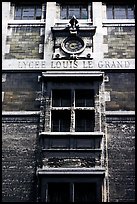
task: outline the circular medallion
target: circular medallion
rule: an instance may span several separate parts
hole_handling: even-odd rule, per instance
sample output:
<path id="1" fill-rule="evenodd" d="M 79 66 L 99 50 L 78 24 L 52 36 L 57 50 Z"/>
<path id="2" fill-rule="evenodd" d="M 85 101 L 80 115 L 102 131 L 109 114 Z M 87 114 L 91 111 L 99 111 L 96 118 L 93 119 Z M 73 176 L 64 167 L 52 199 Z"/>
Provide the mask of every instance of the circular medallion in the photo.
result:
<path id="1" fill-rule="evenodd" d="M 75 37 L 77 36 L 73 37 L 69 37 L 64 40 L 61 45 L 63 51 L 69 54 L 77 54 L 82 52 L 85 48 L 85 44 L 83 40 L 79 37 Z"/>

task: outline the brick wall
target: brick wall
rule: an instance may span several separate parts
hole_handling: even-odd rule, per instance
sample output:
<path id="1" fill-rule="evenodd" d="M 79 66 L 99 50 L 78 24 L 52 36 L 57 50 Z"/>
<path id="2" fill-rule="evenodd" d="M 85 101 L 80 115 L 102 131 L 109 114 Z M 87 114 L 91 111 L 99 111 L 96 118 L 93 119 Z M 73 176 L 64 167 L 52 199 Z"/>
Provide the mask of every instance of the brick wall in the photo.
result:
<path id="1" fill-rule="evenodd" d="M 121 110 L 134 111 L 135 109 L 135 74 L 133 73 L 106 73 L 106 74 L 109 78 L 109 82 L 106 82 L 105 87 L 106 91 L 110 92 L 110 101 L 107 101 L 106 104 L 106 110 L 109 111 L 116 111 Z"/>
<path id="2" fill-rule="evenodd" d="M 3 129 L 2 140 L 2 196 L 3 202 L 36 202 L 37 194 L 37 187 L 36 168 L 40 161 L 39 156 L 38 137 L 37 139 L 38 127 L 38 117 L 28 117 L 24 118 L 16 117 L 4 117 L 3 120 L 2 131 Z"/>
<path id="3" fill-rule="evenodd" d="M 126 59 L 135 58 L 135 27 L 133 26 L 120 26 L 116 27 L 115 26 L 111 27 L 108 27 L 107 30 L 107 35 L 104 35 L 104 44 L 107 44 L 108 46 L 108 52 L 104 53 L 104 58 L 114 58 L 118 59 L 121 58 Z"/>
<path id="4" fill-rule="evenodd" d="M 2 106 L 2 110 L 5 111 L 24 111 L 31 110 L 29 111 L 35 110 L 39 110 L 40 102 L 39 98 L 40 100 L 41 87 L 39 82 L 38 84 L 38 76 L 42 75 L 40 74 L 42 73 L 34 73 L 16 72 L 14 73 L 5 73 L 4 75 L 5 79 L 3 83 L 2 84 L 2 90 L 4 93 L 4 98 Z"/>
<path id="5" fill-rule="evenodd" d="M 118 118 L 117 121 L 113 122 L 113 118 L 109 124 L 108 122 L 108 154 L 109 184 L 109 192 L 110 202 L 134 202 L 135 196 L 135 126 L 134 122 L 129 122 L 127 121 L 121 122 Z"/>
<path id="6" fill-rule="evenodd" d="M 38 27 L 26 26 L 20 26 L 22 27 L 17 27 L 12 29 L 12 35 L 7 37 L 7 41 L 6 44 L 11 46 L 10 47 L 9 53 L 6 53 L 5 55 L 5 59 L 42 59 L 43 57 L 43 48 L 40 52 L 39 49 L 39 45 L 42 44 L 43 46 L 44 42 L 44 35 L 41 35 L 40 33 L 42 28 Z"/>

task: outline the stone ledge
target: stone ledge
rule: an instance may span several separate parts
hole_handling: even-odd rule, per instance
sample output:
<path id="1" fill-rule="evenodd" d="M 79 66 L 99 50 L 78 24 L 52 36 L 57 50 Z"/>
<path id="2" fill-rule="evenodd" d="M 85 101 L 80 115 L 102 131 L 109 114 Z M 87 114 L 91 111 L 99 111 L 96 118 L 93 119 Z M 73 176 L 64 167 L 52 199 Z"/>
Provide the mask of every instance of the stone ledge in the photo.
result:
<path id="1" fill-rule="evenodd" d="M 134 118 L 135 114 L 135 111 L 106 111 L 105 113 L 107 117 L 112 116 L 133 116 Z"/>
<path id="2" fill-rule="evenodd" d="M 105 174 L 105 168 L 43 168 L 45 167 L 41 168 L 37 169 L 37 170 L 36 174 L 38 175 L 53 174 L 58 174 L 56 175 L 61 174 L 84 174 L 84 175 L 88 174 L 93 175 L 91 174 L 96 175 L 94 174 L 99 175 L 99 174 L 101 175 Z"/>
<path id="3" fill-rule="evenodd" d="M 2 111 L 2 116 L 27 116 L 40 115 L 40 111 Z"/>

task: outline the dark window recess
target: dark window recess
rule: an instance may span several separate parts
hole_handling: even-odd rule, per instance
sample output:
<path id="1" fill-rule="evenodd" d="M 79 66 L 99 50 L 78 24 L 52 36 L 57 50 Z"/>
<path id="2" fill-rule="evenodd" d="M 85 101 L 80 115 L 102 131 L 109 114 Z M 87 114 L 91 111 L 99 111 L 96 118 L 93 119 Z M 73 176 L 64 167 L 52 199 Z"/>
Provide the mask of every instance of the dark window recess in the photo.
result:
<path id="1" fill-rule="evenodd" d="M 55 107 L 70 107 L 71 105 L 71 90 L 52 90 L 52 106 Z"/>
<path id="2" fill-rule="evenodd" d="M 134 11 L 134 6 L 132 5 L 133 6 L 127 5 L 107 5 L 107 18 L 110 19 L 133 19 L 135 18 Z"/>
<path id="3" fill-rule="evenodd" d="M 86 90 L 82 89 L 84 90 L 75 90 L 75 106 L 78 107 L 93 107 L 94 105 L 94 91 L 92 90 Z"/>
<path id="4" fill-rule="evenodd" d="M 69 4 L 71 5 L 62 5 L 61 8 L 61 19 L 71 19 L 74 14 L 76 18 L 79 19 L 87 19 L 88 17 L 88 6 L 84 5 L 73 5 Z"/>
<path id="5" fill-rule="evenodd" d="M 64 112 L 64 110 L 62 111 L 52 111 L 51 122 L 52 124 L 51 131 L 56 132 L 69 132 L 70 130 L 70 117 L 71 119 L 70 111 L 66 110 Z"/>
<path id="6" fill-rule="evenodd" d="M 93 202 L 97 202 L 96 189 L 96 184 L 94 183 L 75 183 L 74 186 L 74 201 L 77 202 L 83 203 L 87 202 L 85 203 L 90 202 L 90 203 Z"/>
<path id="7" fill-rule="evenodd" d="M 54 203 L 55 202 L 70 202 L 70 187 L 69 183 L 49 183 L 48 186 L 48 202 Z"/>
<path id="8" fill-rule="evenodd" d="M 76 111 L 75 116 L 75 131 L 78 132 L 93 132 L 94 130 L 95 121 L 93 120 L 95 120 L 94 115 L 94 111 L 80 111 L 82 110 L 78 111 L 80 110 Z"/>
<path id="9" fill-rule="evenodd" d="M 42 5 L 16 5 L 15 8 L 15 15 L 14 19 L 17 20 L 39 20 L 41 19 L 42 11 Z"/>

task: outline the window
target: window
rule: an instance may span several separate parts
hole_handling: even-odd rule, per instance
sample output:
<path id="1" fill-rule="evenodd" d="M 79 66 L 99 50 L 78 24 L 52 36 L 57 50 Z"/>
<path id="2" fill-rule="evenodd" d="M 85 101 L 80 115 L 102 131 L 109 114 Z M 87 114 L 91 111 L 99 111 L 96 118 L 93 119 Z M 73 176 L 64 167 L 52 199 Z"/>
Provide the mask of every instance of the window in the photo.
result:
<path id="1" fill-rule="evenodd" d="M 14 19 L 17 20 L 40 20 L 42 15 L 42 5 L 29 5 L 25 4 L 27 5 L 16 5 L 15 8 L 15 15 Z"/>
<path id="2" fill-rule="evenodd" d="M 74 90 L 68 89 L 53 89 L 51 92 L 52 101 L 51 112 L 51 131 L 54 132 L 70 132 L 74 131 L 79 132 L 93 132 L 94 130 L 95 121 L 94 104 L 94 90 L 92 89 L 72 89 Z"/>
<path id="3" fill-rule="evenodd" d="M 95 181 L 89 182 L 81 182 L 79 181 L 83 179 L 82 178 L 74 179 L 76 180 L 74 183 L 73 179 L 70 183 L 70 179 L 67 178 L 68 182 L 58 182 L 58 178 L 56 182 L 49 182 L 46 184 L 48 185 L 43 185 L 44 188 L 46 186 L 47 190 L 43 188 L 43 192 L 46 192 L 46 195 L 43 196 L 43 193 L 42 196 L 43 197 L 44 197 L 43 201 L 54 203 L 55 202 L 59 203 L 62 202 L 62 203 L 69 202 L 84 203 L 101 202 L 101 194 L 102 196 L 101 189 L 101 183 L 97 184 L 99 183 Z"/>
<path id="4" fill-rule="evenodd" d="M 110 19 L 134 19 L 134 6 L 126 5 L 107 5 L 107 18 Z"/>
<path id="5" fill-rule="evenodd" d="M 93 90 L 75 90 L 75 106 L 78 107 L 90 107 L 94 106 L 94 94 Z"/>
<path id="6" fill-rule="evenodd" d="M 68 202 L 70 198 L 70 190 L 69 183 L 48 183 L 48 202 L 54 203 L 55 202 Z"/>
<path id="7" fill-rule="evenodd" d="M 92 111 L 87 111 L 87 110 L 85 111 L 77 110 L 75 114 L 75 131 L 78 132 L 90 132 L 94 131 L 94 112 Z"/>
<path id="8" fill-rule="evenodd" d="M 52 126 L 51 131 L 56 132 L 69 132 L 70 130 L 70 111 L 66 110 L 61 111 L 55 110 L 53 111 L 52 112 L 51 120 L 52 122 Z"/>
<path id="9" fill-rule="evenodd" d="M 82 5 L 62 5 L 61 8 L 61 19 L 71 19 L 74 14 L 76 18 L 79 19 L 87 19 L 88 17 L 88 6 Z"/>
<path id="10" fill-rule="evenodd" d="M 55 107 L 70 107 L 71 105 L 71 90 L 53 90 L 52 93 L 52 106 Z"/>
<path id="11" fill-rule="evenodd" d="M 94 183 L 76 183 L 74 186 L 74 198 L 75 202 L 81 202 L 79 203 L 83 202 L 82 203 L 88 202 L 92 203 L 90 202 L 97 202 L 96 188 L 96 184 Z"/>

